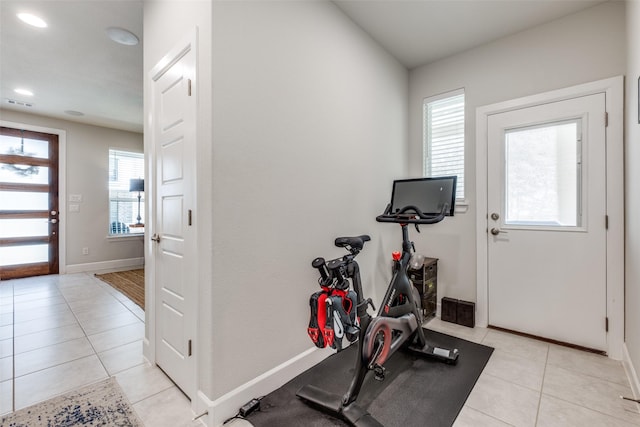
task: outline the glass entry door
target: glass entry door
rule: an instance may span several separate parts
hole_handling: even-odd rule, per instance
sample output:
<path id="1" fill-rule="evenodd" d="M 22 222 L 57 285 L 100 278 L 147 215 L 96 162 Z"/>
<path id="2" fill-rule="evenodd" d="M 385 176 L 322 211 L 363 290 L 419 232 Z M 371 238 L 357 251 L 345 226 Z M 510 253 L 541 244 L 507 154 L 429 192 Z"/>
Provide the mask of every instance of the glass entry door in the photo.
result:
<path id="1" fill-rule="evenodd" d="M 58 197 L 58 136 L 54 135 L 4 127 L 0 127 L 0 279 L 6 279 L 58 273 L 59 264 L 58 247 L 59 220 Z"/>

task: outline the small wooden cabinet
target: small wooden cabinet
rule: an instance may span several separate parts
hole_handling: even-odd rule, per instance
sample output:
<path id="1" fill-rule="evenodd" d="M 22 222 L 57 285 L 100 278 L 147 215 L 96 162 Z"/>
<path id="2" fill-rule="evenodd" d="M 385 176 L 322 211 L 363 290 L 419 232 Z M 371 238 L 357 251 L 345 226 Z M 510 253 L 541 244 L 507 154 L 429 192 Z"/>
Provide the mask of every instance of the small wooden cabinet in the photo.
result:
<path id="1" fill-rule="evenodd" d="M 422 306 L 424 319 L 426 320 L 436 315 L 437 301 L 437 268 L 438 258 L 425 258 L 424 262 L 421 268 L 408 270 L 408 274 L 411 281 L 418 291 L 420 295 Z"/>

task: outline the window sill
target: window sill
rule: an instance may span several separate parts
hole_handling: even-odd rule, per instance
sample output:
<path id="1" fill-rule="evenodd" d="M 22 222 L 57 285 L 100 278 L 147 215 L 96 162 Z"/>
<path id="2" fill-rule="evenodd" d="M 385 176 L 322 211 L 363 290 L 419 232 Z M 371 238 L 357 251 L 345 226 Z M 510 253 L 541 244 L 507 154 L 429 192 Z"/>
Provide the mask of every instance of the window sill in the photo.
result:
<path id="1" fill-rule="evenodd" d="M 454 214 L 463 214 L 468 212 L 469 207 L 469 203 L 465 200 L 457 200 L 456 203 L 455 210 Z"/>
<path id="2" fill-rule="evenodd" d="M 137 239 L 143 239 L 144 237 L 144 233 L 123 233 L 125 234 L 121 234 L 107 235 L 106 238 L 107 240 L 112 241 L 128 240 Z"/>

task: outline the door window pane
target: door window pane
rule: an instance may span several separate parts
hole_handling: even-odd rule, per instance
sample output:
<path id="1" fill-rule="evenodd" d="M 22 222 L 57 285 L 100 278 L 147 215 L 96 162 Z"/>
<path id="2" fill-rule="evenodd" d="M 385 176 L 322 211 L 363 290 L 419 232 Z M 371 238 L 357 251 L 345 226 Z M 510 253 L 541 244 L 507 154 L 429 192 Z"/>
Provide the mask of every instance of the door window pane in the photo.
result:
<path id="1" fill-rule="evenodd" d="M 37 210 L 44 211 L 48 210 L 49 206 L 49 194 L 45 192 L 22 192 L 0 191 L 0 210 L 20 210 L 33 211 Z"/>
<path id="2" fill-rule="evenodd" d="M 43 158 L 45 159 L 49 157 L 49 150 L 48 141 L 42 140 L 32 139 L 6 135 L 0 135 L 0 154 L 17 155 L 22 155 L 28 157 Z"/>
<path id="3" fill-rule="evenodd" d="M 44 262 L 48 262 L 49 250 L 48 244 L 38 244 L 36 245 L 12 246 L 6 246 L 0 247 L 0 266 L 4 266 Z"/>
<path id="4" fill-rule="evenodd" d="M 49 167 L 14 164 L 0 163 L 0 182 L 11 183 L 47 184 L 49 181 Z"/>
<path id="5" fill-rule="evenodd" d="M 581 226 L 581 119 L 562 122 L 509 130 L 505 132 L 505 162 L 506 166 L 505 193 L 505 224 L 562 227 L 572 227 Z"/>
<path id="6" fill-rule="evenodd" d="M 41 218 L 30 218 L 28 219 L 0 219 L 0 238 L 23 237 L 48 236 L 49 231 L 49 224 L 47 219 Z"/>

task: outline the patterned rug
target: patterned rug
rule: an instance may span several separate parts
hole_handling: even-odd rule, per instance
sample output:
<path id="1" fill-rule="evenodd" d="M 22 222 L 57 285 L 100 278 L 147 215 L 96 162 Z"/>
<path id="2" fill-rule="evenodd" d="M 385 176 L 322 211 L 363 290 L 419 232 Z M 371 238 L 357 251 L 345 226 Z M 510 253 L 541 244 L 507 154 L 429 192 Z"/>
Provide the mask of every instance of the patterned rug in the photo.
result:
<path id="1" fill-rule="evenodd" d="M 144 301 L 145 297 L 144 288 L 144 269 L 133 270 L 102 274 L 95 274 L 95 276 L 123 293 L 144 310 Z"/>
<path id="2" fill-rule="evenodd" d="M 6 415 L 0 418 L 0 427 L 55 427 L 90 426 L 121 427 L 144 427 L 144 425 L 136 415 L 128 400 L 117 383 L 115 377 L 103 381 L 65 394 Z"/>

